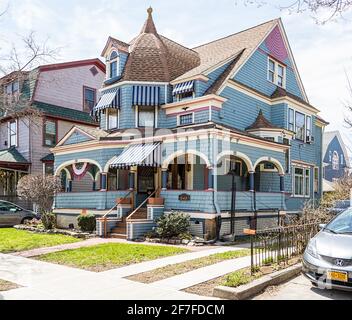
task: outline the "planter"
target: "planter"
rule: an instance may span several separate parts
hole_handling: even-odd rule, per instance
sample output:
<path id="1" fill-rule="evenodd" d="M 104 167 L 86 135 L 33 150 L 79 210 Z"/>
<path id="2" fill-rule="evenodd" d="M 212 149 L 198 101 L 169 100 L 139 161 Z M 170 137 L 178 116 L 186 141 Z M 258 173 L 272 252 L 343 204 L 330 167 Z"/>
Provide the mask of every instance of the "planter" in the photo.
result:
<path id="1" fill-rule="evenodd" d="M 131 204 L 131 198 L 117 198 L 116 200 L 116 204 Z"/>
<path id="2" fill-rule="evenodd" d="M 152 198 L 148 199 L 148 204 L 151 205 L 164 205 L 164 198 Z"/>

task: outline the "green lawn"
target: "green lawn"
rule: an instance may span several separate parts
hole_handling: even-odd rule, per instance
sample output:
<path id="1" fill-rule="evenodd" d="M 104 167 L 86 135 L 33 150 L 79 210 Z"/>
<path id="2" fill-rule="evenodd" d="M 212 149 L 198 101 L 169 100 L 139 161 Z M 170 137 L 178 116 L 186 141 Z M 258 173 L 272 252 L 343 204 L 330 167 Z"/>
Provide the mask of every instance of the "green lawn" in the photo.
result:
<path id="1" fill-rule="evenodd" d="M 71 243 L 81 241 L 76 238 L 72 237 L 63 235 L 49 234 L 44 234 L 34 233 L 26 231 L 21 230 L 17 230 L 13 228 L 0 228 L 0 253 L 6 253 L 22 251 L 43 247 L 48 247 L 63 244 Z"/>
<path id="2" fill-rule="evenodd" d="M 188 250 L 176 247 L 166 246 L 160 246 L 137 244 L 114 243 L 112 244 L 104 244 L 71 250 L 67 250 L 48 254 L 37 257 L 37 259 L 44 261 L 61 264 L 98 272 L 122 266 L 141 262 L 182 253 L 188 252 Z"/>

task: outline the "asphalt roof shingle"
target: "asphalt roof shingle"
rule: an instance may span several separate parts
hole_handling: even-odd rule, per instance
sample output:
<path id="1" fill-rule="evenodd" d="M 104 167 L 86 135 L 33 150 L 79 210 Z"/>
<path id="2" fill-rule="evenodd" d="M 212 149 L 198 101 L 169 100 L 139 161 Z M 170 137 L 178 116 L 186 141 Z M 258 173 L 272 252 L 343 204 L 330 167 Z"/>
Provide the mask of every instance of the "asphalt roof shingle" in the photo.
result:
<path id="1" fill-rule="evenodd" d="M 8 162 L 25 164 L 29 164 L 29 163 L 21 153 L 14 147 L 11 147 L 7 149 L 0 150 L 0 162 Z"/>

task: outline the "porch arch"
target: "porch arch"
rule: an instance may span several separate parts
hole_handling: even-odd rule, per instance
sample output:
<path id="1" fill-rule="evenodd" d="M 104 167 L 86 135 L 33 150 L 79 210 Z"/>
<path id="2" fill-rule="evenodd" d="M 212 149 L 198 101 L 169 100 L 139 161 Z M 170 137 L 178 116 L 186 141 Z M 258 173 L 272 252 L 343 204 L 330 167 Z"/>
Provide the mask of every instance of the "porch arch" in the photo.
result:
<path id="1" fill-rule="evenodd" d="M 170 164 L 172 160 L 183 155 L 190 154 L 197 156 L 204 160 L 205 163 L 208 168 L 211 167 L 211 164 L 207 156 L 203 153 L 199 151 L 191 149 L 187 149 L 189 150 L 179 150 L 173 153 L 166 158 L 163 162 L 162 166 L 162 170 L 167 170 L 169 165 Z"/>
<path id="2" fill-rule="evenodd" d="M 262 162 L 269 162 L 274 164 L 277 169 L 279 173 L 279 175 L 285 175 L 285 171 L 281 163 L 276 159 L 272 157 L 261 157 L 255 162 L 254 169 Z"/>
<path id="3" fill-rule="evenodd" d="M 73 160 L 67 161 L 58 166 L 55 171 L 54 175 L 56 175 L 57 176 L 62 170 L 68 166 L 73 164 L 76 163 L 88 163 L 93 164 L 97 166 L 100 172 L 103 172 L 101 166 L 97 161 L 89 159 L 76 159 L 78 160 Z"/>
<path id="4" fill-rule="evenodd" d="M 216 163 L 220 163 L 219 162 L 223 157 L 230 156 L 234 156 L 243 160 L 247 167 L 249 172 L 254 172 L 255 170 L 255 165 L 254 168 L 252 162 L 250 159 L 247 155 L 241 152 L 235 151 L 227 150 L 222 152 L 217 156 L 217 158 Z"/>

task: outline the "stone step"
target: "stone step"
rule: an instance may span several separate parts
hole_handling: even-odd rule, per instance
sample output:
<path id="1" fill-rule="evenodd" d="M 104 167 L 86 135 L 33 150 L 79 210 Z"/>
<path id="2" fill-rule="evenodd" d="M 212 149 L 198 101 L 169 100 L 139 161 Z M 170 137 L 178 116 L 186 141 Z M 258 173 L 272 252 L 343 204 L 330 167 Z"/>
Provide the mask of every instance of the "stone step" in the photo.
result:
<path id="1" fill-rule="evenodd" d="M 127 228 L 126 226 L 124 227 L 118 226 L 116 227 L 111 230 L 113 234 L 114 233 L 120 234 L 122 233 L 126 233 Z"/>
<path id="2" fill-rule="evenodd" d="M 126 239 L 127 239 L 127 234 L 115 233 L 111 233 L 109 234 L 110 238 Z"/>

